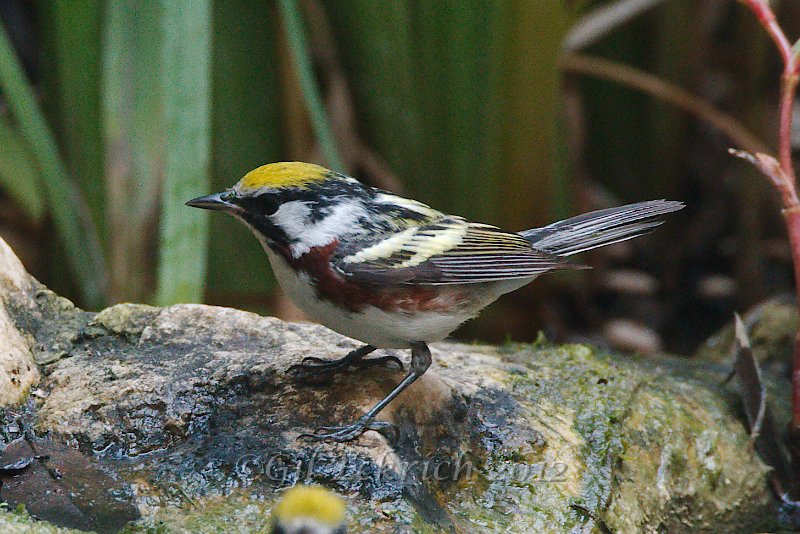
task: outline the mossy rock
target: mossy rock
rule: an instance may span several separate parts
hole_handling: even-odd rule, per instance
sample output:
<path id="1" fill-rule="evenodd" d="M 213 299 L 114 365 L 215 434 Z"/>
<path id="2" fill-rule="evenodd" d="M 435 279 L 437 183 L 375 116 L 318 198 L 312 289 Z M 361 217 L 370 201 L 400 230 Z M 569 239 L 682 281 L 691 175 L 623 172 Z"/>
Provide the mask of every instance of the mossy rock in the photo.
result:
<path id="1" fill-rule="evenodd" d="M 351 532 L 628 532 L 751 531 L 771 527 L 776 510 L 766 482 L 767 468 L 751 451 L 735 394 L 720 385 L 724 373 L 687 363 L 635 360 L 582 345 L 511 345 L 499 347 L 442 343 L 432 346 L 434 362 L 429 371 L 381 414 L 401 429 L 396 445 L 371 430 L 349 444 L 310 443 L 297 438 L 321 425 L 350 422 L 399 382 L 402 372 L 381 367 L 338 376 L 328 385 L 298 383 L 285 370 L 306 356 L 339 357 L 358 344 L 317 325 L 290 323 L 237 310 L 199 305 L 179 305 L 163 308 L 119 304 L 96 314 L 80 311 L 32 281 L 28 303 L 4 306 L 42 364 L 43 380 L 20 417 L 36 435 L 72 446 L 132 487 L 141 519 L 126 526 L 127 531 L 189 532 L 256 531 L 267 527 L 270 509 L 284 487 L 297 483 L 322 484 L 347 499 Z M 45 524 L 16 514 L 13 520 L 45 528 Z M 11 517 L 10 512 L 0 512 L 0 527 Z M 22 435 L 6 432 L 0 439 L 8 441 Z"/>
<path id="2" fill-rule="evenodd" d="M 781 296 L 766 301 L 754 307 L 743 318 L 753 352 L 763 371 L 779 376 L 789 377 L 796 336 L 799 324 L 796 299 L 789 296 Z M 733 360 L 732 351 L 735 336 L 733 317 L 730 322 L 722 328 L 699 347 L 695 356 L 698 359 L 731 365 Z"/>

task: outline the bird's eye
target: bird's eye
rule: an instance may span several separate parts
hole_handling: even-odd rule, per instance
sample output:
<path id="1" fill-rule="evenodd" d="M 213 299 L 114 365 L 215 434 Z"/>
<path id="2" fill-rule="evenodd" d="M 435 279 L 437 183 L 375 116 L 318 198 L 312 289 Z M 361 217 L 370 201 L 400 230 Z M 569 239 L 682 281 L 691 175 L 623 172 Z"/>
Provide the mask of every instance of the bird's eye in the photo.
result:
<path id="1" fill-rule="evenodd" d="M 252 203 L 259 208 L 259 209 L 264 215 L 271 216 L 277 211 L 281 204 L 280 198 L 267 192 L 259 195 L 252 199 Z"/>
<path id="2" fill-rule="evenodd" d="M 276 197 L 267 193 L 263 192 L 257 195 L 240 195 L 234 193 L 230 202 L 239 206 L 252 217 L 263 220 L 272 216 L 277 210 L 280 205 L 280 203 Z"/>
<path id="3" fill-rule="evenodd" d="M 221 199 L 225 201 L 235 201 L 238 197 L 239 199 L 238 193 L 237 195 L 235 191 L 229 190 L 225 190 L 220 196 Z"/>

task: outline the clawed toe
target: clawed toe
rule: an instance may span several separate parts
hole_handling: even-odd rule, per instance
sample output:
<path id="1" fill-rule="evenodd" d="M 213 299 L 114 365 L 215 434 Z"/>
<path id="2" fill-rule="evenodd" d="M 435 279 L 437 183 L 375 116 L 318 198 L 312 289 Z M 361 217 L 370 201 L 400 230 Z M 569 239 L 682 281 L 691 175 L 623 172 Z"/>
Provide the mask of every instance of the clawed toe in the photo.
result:
<path id="1" fill-rule="evenodd" d="M 323 365 L 330 364 L 332 360 L 327 360 L 317 357 L 309 356 L 302 359 L 302 364 L 313 366 L 314 365 Z"/>
<path id="2" fill-rule="evenodd" d="M 399 439 L 399 430 L 397 426 L 387 421 L 372 421 L 368 426 L 367 430 L 372 430 L 377 432 L 384 436 L 389 441 L 391 445 L 396 445 Z"/>
<path id="3" fill-rule="evenodd" d="M 404 371 L 404 366 L 401 360 L 395 356 L 386 356 L 375 358 L 361 360 L 361 365 L 366 367 L 367 366 L 371 366 L 388 364 L 393 363 L 397 365 L 400 371 Z"/>
<path id="4" fill-rule="evenodd" d="M 328 376 L 334 373 L 351 367 L 356 368 L 362 368 L 394 364 L 402 371 L 404 368 L 402 361 L 394 355 L 367 359 L 346 357 L 338 360 L 326 360 L 321 358 L 310 356 L 304 358 L 300 364 L 294 364 L 287 369 L 287 373 L 299 376 L 305 379 L 315 375 L 324 375 Z"/>
<path id="5" fill-rule="evenodd" d="M 321 371 L 325 369 L 319 366 L 302 363 L 300 364 L 295 364 L 290 366 L 286 371 L 287 374 L 300 375 L 304 375 L 309 374 L 313 371 Z"/>
<path id="6" fill-rule="evenodd" d="M 297 439 L 307 439 L 313 441 L 333 441 L 341 443 L 353 440 L 368 430 L 373 430 L 380 433 L 394 444 L 397 440 L 399 435 L 399 431 L 395 425 L 386 421 L 372 421 L 362 416 L 354 423 L 350 425 L 340 426 L 324 426 L 319 428 L 312 434 L 301 434 Z"/>
<path id="7" fill-rule="evenodd" d="M 325 427 L 318 429 L 315 433 L 311 434 L 305 433 L 298 436 L 298 439 L 304 439 L 312 441 L 332 441 L 341 443 L 353 440 L 367 429 L 354 426 L 336 427 Z"/>
<path id="8" fill-rule="evenodd" d="M 334 377 L 334 373 L 332 369 L 320 368 L 317 366 L 311 366 L 303 364 L 295 364 L 288 368 L 286 372 L 299 382 L 315 386 L 326 385 L 332 383 Z"/>

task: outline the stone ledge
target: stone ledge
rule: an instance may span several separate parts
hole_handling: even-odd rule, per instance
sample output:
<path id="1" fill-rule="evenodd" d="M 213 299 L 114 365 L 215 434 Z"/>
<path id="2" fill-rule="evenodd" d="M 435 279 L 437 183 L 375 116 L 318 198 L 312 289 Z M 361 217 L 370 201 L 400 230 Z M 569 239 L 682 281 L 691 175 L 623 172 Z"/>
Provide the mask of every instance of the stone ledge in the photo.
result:
<path id="1" fill-rule="evenodd" d="M 527 345 L 501 347 L 449 344 L 434 344 L 432 369 L 382 414 L 401 428 L 401 439 L 395 447 L 373 431 L 346 445 L 309 443 L 295 439 L 319 425 L 350 422 L 397 383 L 403 374 L 386 368 L 341 375 L 324 387 L 298 383 L 284 371 L 305 356 L 339 357 L 358 344 L 317 325 L 286 322 L 237 310 L 199 305 L 178 305 L 165 308 L 125 304 L 94 313 L 83 312 L 31 281 L 28 293 L 13 290 L 12 321 L 42 367 L 41 393 L 29 403 L 26 424 L 38 434 L 65 443 L 98 460 L 133 487 L 143 527 L 161 525 L 169 530 L 210 531 L 233 522 L 245 531 L 263 526 L 278 488 L 300 481 L 326 485 L 347 497 L 353 532 L 477 531 L 560 532 L 576 529 L 647 532 L 704 530 L 745 531 L 769 527 L 775 508 L 766 483 L 767 469 L 749 448 L 747 435 L 736 411 L 736 396 L 718 384 L 721 376 L 686 362 L 638 361 L 581 346 Z M 2 298 L 9 298 L 10 285 L 4 285 Z M 405 351 L 392 351 L 406 360 Z"/>

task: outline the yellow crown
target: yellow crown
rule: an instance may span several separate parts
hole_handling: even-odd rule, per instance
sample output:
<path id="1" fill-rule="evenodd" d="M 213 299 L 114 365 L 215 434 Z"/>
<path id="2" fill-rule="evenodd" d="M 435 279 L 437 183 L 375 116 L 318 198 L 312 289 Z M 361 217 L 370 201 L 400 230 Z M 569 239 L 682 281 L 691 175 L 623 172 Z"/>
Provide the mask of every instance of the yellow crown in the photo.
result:
<path id="1" fill-rule="evenodd" d="M 318 182 L 326 179 L 330 173 L 328 169 L 314 164 L 299 162 L 278 162 L 261 166 L 249 172 L 236 184 L 235 188 L 241 191 L 255 190 L 265 187 L 273 188 L 294 187 L 304 187 L 314 182 Z"/>
<path id="2" fill-rule="evenodd" d="M 312 519 L 317 523 L 334 527 L 345 522 L 345 505 L 343 499 L 334 493 L 324 488 L 317 486 L 296 486 L 286 491 L 282 500 L 272 509 L 273 516 L 278 522 L 287 524 L 302 518 Z"/>

